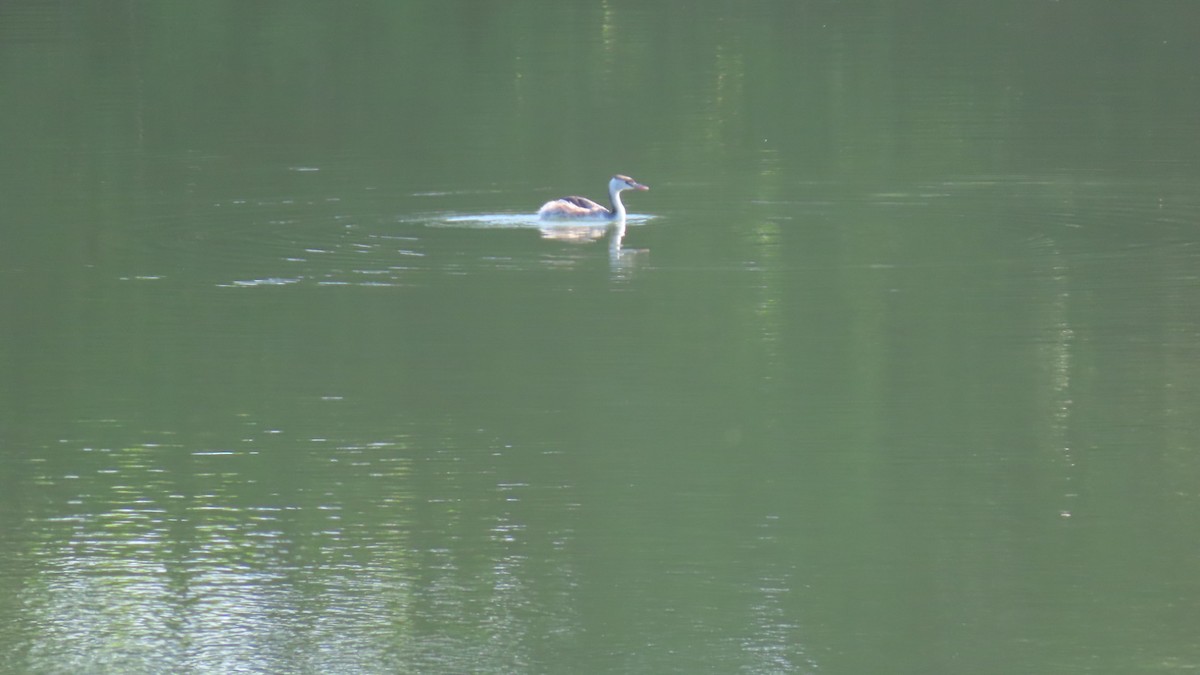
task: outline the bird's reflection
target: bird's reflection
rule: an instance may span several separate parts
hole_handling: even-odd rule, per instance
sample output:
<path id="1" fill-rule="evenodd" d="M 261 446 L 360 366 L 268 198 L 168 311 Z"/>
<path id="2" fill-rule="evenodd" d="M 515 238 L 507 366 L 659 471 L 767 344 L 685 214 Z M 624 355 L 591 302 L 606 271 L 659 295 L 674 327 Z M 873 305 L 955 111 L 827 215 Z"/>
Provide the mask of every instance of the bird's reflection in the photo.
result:
<path id="1" fill-rule="evenodd" d="M 634 256 L 640 254 L 648 253 L 648 249 L 640 248 L 628 248 L 623 246 L 623 242 L 626 231 L 626 224 L 624 220 L 613 223 L 609 246 L 610 259 L 614 260 L 623 259 L 631 261 Z"/>
<path id="2" fill-rule="evenodd" d="M 545 239 L 569 243 L 589 243 L 603 238 L 608 228 L 608 224 L 596 223 L 597 224 L 548 225 L 539 228 L 540 235 Z"/>
<path id="3" fill-rule="evenodd" d="M 606 222 L 567 222 L 545 221 L 527 216 L 511 214 L 496 214 L 473 216 L 453 216 L 430 225 L 444 227 L 459 227 L 497 229 L 536 228 L 543 239 L 569 244 L 586 244 L 603 240 L 607 235 L 610 262 L 615 269 L 629 270 L 636 260 L 648 253 L 647 249 L 624 247 L 624 241 L 628 224 L 632 222 L 636 224 L 649 220 L 650 216 L 630 214 L 627 218 L 620 218 Z"/>
<path id="4" fill-rule="evenodd" d="M 623 243 L 628 225 L 623 218 L 609 223 L 579 224 L 565 225 L 561 224 L 547 225 L 539 228 L 541 238 L 568 243 L 589 243 L 602 239 L 605 235 L 609 235 L 609 259 L 616 266 L 629 267 L 633 262 L 636 255 L 647 253 L 647 249 L 626 248 Z"/>

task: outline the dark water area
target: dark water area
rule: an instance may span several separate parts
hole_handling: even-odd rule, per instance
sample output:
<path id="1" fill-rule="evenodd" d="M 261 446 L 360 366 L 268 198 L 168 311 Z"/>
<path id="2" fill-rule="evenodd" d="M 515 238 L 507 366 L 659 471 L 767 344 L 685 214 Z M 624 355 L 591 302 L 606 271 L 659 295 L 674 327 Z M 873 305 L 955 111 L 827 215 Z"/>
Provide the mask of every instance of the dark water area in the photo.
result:
<path id="1" fill-rule="evenodd" d="M 130 1 L 95 4 L 15 2 L 0 7 L 0 493 L 0 672 L 414 672 L 1091 673 L 1192 672 L 1200 663 L 1193 627 L 1200 618 L 1200 423 L 1200 137 L 1197 14 L 1187 3 L 1017 2 L 901 8 L 884 3 L 370 3 L 348 6 L 215 3 L 180 8 Z M 623 229 L 550 227 L 533 217 L 540 203 L 570 193 L 598 199 L 616 172 L 651 186 L 625 196 L 631 215 Z"/>

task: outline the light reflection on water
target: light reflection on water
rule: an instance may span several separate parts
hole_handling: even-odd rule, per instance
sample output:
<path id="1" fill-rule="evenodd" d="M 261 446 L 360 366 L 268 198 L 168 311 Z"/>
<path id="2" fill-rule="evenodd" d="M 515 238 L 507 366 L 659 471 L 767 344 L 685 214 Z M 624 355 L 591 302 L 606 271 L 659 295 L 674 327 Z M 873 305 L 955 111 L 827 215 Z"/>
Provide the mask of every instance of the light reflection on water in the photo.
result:
<path id="1" fill-rule="evenodd" d="M 189 450 L 178 445 L 156 444 L 119 449 L 82 447 L 56 459 L 78 473 L 39 476 L 54 496 L 62 513 L 38 524 L 37 580 L 23 589 L 26 665 L 56 671 L 157 671 L 371 672 L 415 667 L 449 672 L 508 671 L 530 667 L 530 658 L 519 640 L 502 647 L 499 636 L 535 635 L 547 625 L 563 640 L 572 633 L 569 564 L 552 562 L 570 546 L 571 530 L 552 534 L 552 541 L 534 543 L 521 511 L 566 496 L 570 486 L 541 486 L 505 478 L 448 448 L 414 449 L 407 440 L 336 443 L 322 437 L 286 442 L 287 431 L 262 427 L 262 439 L 246 439 L 252 449 Z M 301 471 L 291 475 L 264 473 L 273 452 L 292 452 Z M 505 505 L 495 517 L 485 516 L 478 506 L 493 499 Z M 410 480 L 415 472 L 432 481 L 418 493 Z M 246 484 L 267 500 L 247 502 Z M 537 564 L 538 588 L 530 588 L 531 564 Z"/>

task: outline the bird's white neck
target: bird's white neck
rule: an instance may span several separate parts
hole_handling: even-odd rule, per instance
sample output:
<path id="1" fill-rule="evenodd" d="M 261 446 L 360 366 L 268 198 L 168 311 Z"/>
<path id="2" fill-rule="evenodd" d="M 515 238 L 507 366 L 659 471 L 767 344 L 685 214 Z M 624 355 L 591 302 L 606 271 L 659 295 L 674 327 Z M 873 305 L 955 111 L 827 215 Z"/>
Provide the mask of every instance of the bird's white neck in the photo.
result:
<path id="1" fill-rule="evenodd" d="M 624 221 L 626 214 L 626 210 L 621 200 L 620 194 L 623 186 L 615 181 L 609 184 L 609 190 L 611 205 L 611 219 Z"/>

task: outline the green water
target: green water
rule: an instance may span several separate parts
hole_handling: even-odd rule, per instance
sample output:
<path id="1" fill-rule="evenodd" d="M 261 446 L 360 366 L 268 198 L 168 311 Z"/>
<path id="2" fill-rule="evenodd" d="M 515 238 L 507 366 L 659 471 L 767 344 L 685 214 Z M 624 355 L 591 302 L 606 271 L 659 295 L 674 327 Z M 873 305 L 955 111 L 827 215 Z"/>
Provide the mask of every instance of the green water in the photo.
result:
<path id="1" fill-rule="evenodd" d="M 1162 673 L 1200 670 L 1200 147 L 1199 10 L 1188 3 L 1057 2 L 929 3 L 917 10 L 880 2 L 599 2 L 145 3 L 6 2 L 0 13 L 0 673 Z M 529 216 L 542 202 L 568 193 L 602 198 L 608 177 L 619 171 L 652 186 L 625 198 L 633 214 L 620 248 L 547 236 Z"/>

